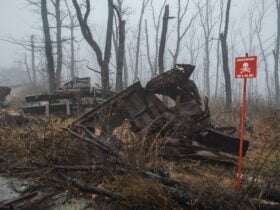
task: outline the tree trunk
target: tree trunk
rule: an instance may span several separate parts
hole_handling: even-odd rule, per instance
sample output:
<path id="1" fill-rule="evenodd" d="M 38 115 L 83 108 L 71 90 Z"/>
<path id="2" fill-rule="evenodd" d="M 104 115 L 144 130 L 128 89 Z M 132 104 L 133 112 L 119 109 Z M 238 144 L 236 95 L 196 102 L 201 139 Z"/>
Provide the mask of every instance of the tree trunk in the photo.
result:
<path id="1" fill-rule="evenodd" d="M 61 27 L 62 23 L 61 22 L 60 5 L 60 0 L 56 0 L 55 2 L 56 26 L 57 31 L 56 35 L 57 47 L 57 54 L 56 71 L 56 84 L 57 88 L 59 88 L 61 83 L 62 65 L 62 56 L 63 58 L 62 51 L 62 40 L 61 35 L 62 37 Z"/>
<path id="2" fill-rule="evenodd" d="M 222 33 L 220 35 L 221 44 L 222 54 L 223 68 L 225 83 L 226 102 L 226 108 L 225 106 L 226 111 L 230 111 L 231 109 L 232 103 L 232 99 L 231 82 L 230 73 L 229 69 L 228 58 L 228 51 L 226 39 Z"/>
<path id="3" fill-rule="evenodd" d="M 103 64 L 101 70 L 101 77 L 103 90 L 105 90 L 105 91 L 110 89 L 109 78 L 109 64 L 111 56 L 112 41 L 113 25 L 113 0 L 108 0 L 108 15 L 107 26 L 106 39 L 104 55 Z"/>
<path id="4" fill-rule="evenodd" d="M 70 65 L 71 79 L 73 80 L 75 77 L 75 54 L 74 39 L 74 22 L 71 18 L 70 34 L 71 38 L 69 39 L 71 39 L 70 48 L 71 53 L 70 57 L 71 55 Z"/>
<path id="5" fill-rule="evenodd" d="M 257 30 L 257 35 L 260 48 L 264 63 L 265 77 L 267 92 L 268 96 L 268 100 L 271 101 L 271 92 L 269 84 L 269 80 L 268 65 L 267 59 L 265 54 L 265 50 L 264 50 L 262 41 L 260 35 L 260 30 L 261 29 Z"/>
<path id="6" fill-rule="evenodd" d="M 280 103 L 280 94 L 279 77 L 279 56 L 280 38 L 280 0 L 276 0 L 277 16 L 277 27 L 276 44 L 274 52 L 273 50 L 274 60 L 274 69 L 275 93 L 275 99 L 276 105 L 279 105 Z"/>
<path id="7" fill-rule="evenodd" d="M 126 23 L 124 20 L 123 25 L 123 32 L 119 31 L 119 35 L 119 36 L 116 36 L 120 42 L 120 37 L 121 36 L 123 36 L 123 38 L 121 38 L 123 41 L 123 46 L 119 49 L 121 49 L 123 48 L 124 49 L 119 51 L 123 51 L 123 55 L 120 57 L 124 57 L 119 59 L 123 61 L 122 74 L 122 88 L 127 87 L 128 85 L 128 69 L 126 59 L 126 55 L 125 38 L 126 37 L 125 24 Z M 123 10 L 123 0 L 117 0 L 117 7 L 114 6 L 115 10 L 116 9 L 119 19 L 120 20 L 118 21 L 123 20 L 123 15 L 125 14 L 125 10 Z M 115 43 L 116 55 L 116 59 L 118 62 L 118 53 L 119 47 L 117 41 L 113 43 Z M 121 32 L 124 35 L 120 35 Z M 119 30 L 121 28 L 119 25 Z M 120 23 L 118 24 L 121 25 Z M 120 80 L 119 78 L 118 80 Z"/>
<path id="8" fill-rule="evenodd" d="M 210 97 L 210 62 L 209 47 L 209 38 L 208 36 L 206 41 L 205 48 L 205 55 L 206 61 L 205 59 L 206 64 L 205 73 L 205 82 L 206 94 L 209 99 Z"/>
<path id="9" fill-rule="evenodd" d="M 206 94 L 209 99 L 210 97 L 210 57 L 209 53 L 210 49 L 209 42 L 209 38 L 211 35 L 211 30 L 213 26 L 213 25 L 210 26 L 209 16 L 211 16 L 210 19 L 212 18 L 212 11 L 209 4 L 209 1 L 207 1 L 205 5 L 205 13 L 203 13 L 203 8 L 198 4 L 197 8 L 198 6 L 200 20 L 203 30 L 204 40 L 205 44 L 204 49 L 204 53 L 205 57 L 204 62 L 204 91 Z"/>
<path id="10" fill-rule="evenodd" d="M 150 69 L 151 75 L 151 79 L 154 75 L 155 77 L 155 72 L 154 67 L 152 63 L 150 54 L 149 39 L 149 34 L 147 24 L 147 20 L 145 20 L 145 28 L 146 42 L 147 58 Z"/>
<path id="11" fill-rule="evenodd" d="M 117 18 L 114 13 L 115 24 L 116 32 L 113 30 L 112 35 L 112 39 L 114 46 L 114 50 L 116 63 L 117 63 L 118 57 L 118 48 L 119 48 L 118 44 L 119 38 L 118 39 L 119 35 L 119 27 L 117 23 L 116 24 L 117 20 L 116 20 Z M 115 10 L 115 7 L 114 8 Z"/>
<path id="12" fill-rule="evenodd" d="M 178 0 L 178 4 L 177 19 L 177 25 L 176 44 L 175 52 L 173 56 L 173 65 L 174 67 L 177 63 L 178 58 L 180 49 L 181 39 L 181 23 L 182 21 L 180 13 L 181 15 L 181 0 Z"/>
<path id="13" fill-rule="evenodd" d="M 37 85 L 37 78 L 35 66 L 35 52 L 34 39 L 34 35 L 32 35 L 31 38 L 31 62 L 32 74 L 32 78 L 33 86 L 36 87 Z"/>
<path id="14" fill-rule="evenodd" d="M 119 43 L 118 47 L 117 62 L 117 67 L 116 84 L 116 90 L 119 91 L 123 89 L 123 72 L 125 49 L 125 27 L 126 21 L 120 19 L 119 24 Z"/>
<path id="15" fill-rule="evenodd" d="M 128 69 L 126 57 L 126 49 L 124 52 L 124 69 L 123 76 L 124 86 L 125 88 L 128 87 Z"/>
<path id="16" fill-rule="evenodd" d="M 164 54 L 166 42 L 166 37 L 168 28 L 169 12 L 169 5 L 166 5 L 165 8 L 165 10 L 163 18 L 162 31 L 160 43 L 159 52 L 159 56 L 158 60 L 159 66 L 159 74 L 163 73 L 164 71 Z"/>
<path id="17" fill-rule="evenodd" d="M 33 84 L 33 79 L 31 77 L 30 70 L 28 65 L 26 53 L 24 56 L 24 62 L 27 75 L 30 83 Z"/>
<path id="18" fill-rule="evenodd" d="M 231 1 L 232 0 L 228 0 L 227 4 L 226 13 L 225 25 L 224 32 L 222 33 L 220 33 L 221 47 L 222 53 L 223 69 L 225 81 L 225 85 L 226 101 L 226 105 L 225 107 L 226 111 L 231 111 L 232 103 L 232 97 L 231 84 L 231 80 L 229 68 L 228 57 L 227 36 L 228 32 L 229 16 Z"/>
<path id="19" fill-rule="evenodd" d="M 209 1 L 207 1 L 206 6 L 206 25 L 206 31 L 207 31 L 205 39 L 206 42 L 205 47 L 206 66 L 206 77 L 205 75 L 206 83 L 206 93 L 208 98 L 210 98 L 210 93 L 211 95 L 210 88 L 210 57 L 209 53 L 210 49 L 209 44 L 209 38 L 211 34 L 210 24 L 209 17 L 212 13 L 210 13 L 209 5 Z"/>
<path id="20" fill-rule="evenodd" d="M 215 99 L 217 99 L 218 93 L 219 76 L 220 66 L 220 43 L 221 45 L 220 39 L 216 42 L 218 42 L 217 45 L 216 55 L 217 59 L 216 70 L 216 76 L 215 93 Z M 223 8 L 224 6 L 223 1 L 225 0 L 220 0 L 220 16 L 219 27 L 219 31 L 218 36 L 220 35 L 222 26 L 224 12 L 223 14 Z"/>
<path id="21" fill-rule="evenodd" d="M 101 76 L 102 90 L 105 91 L 106 91 L 110 89 L 109 78 L 109 66 L 108 64 L 104 62 L 101 67 Z"/>
<path id="22" fill-rule="evenodd" d="M 73 16 L 67 1 L 69 0 L 64 0 L 68 13 L 68 14 L 70 21 L 70 75 L 72 80 L 76 77 L 75 72 L 75 50 L 74 39 L 75 39 L 74 35 L 75 21 L 74 23 L 75 18 L 74 14 Z"/>
<path id="23" fill-rule="evenodd" d="M 41 14 L 43 26 L 44 35 L 45 39 L 45 52 L 47 60 L 47 67 L 49 87 L 49 92 L 53 92 L 56 88 L 54 65 L 53 52 L 51 39 L 49 27 L 48 16 L 47 4 L 46 0 L 41 0 Z"/>
<path id="24" fill-rule="evenodd" d="M 187 3 L 185 4 L 182 9 L 181 0 L 177 0 L 178 9 L 177 12 L 177 18 L 176 16 L 177 21 L 177 25 L 176 36 L 177 36 L 175 52 L 173 54 L 170 50 L 172 57 L 173 55 L 173 65 L 176 65 L 179 56 L 181 44 L 181 42 L 184 37 L 198 14 L 198 13 L 192 16 L 189 22 L 185 28 L 181 31 L 181 25 L 187 13 L 189 6 L 189 0 L 187 1 L 182 1 Z"/>
<path id="25" fill-rule="evenodd" d="M 76 0 L 72 0 L 72 2 L 75 8 L 78 20 L 80 24 L 81 31 L 85 39 L 94 51 L 95 52 L 98 64 L 101 70 L 101 82 L 103 91 L 109 90 L 110 89 L 109 80 L 109 63 L 111 56 L 111 44 L 112 40 L 113 22 L 113 2 L 112 0 L 108 0 L 108 19 L 107 24 L 106 41 L 104 55 L 104 60 L 102 57 L 102 52 L 99 46 L 95 40 L 94 40 L 89 26 L 88 25 L 87 21 L 90 13 L 91 8 L 90 7 L 90 0 L 86 0 L 86 11 L 83 17 L 81 10 L 81 9 L 79 5 Z"/>
<path id="26" fill-rule="evenodd" d="M 161 17 L 163 13 L 166 4 L 166 0 L 164 0 L 164 1 L 160 9 L 159 16 L 158 14 L 157 21 L 155 15 L 155 10 L 153 5 L 153 1 L 151 1 L 152 12 L 153 20 L 155 31 L 155 54 L 153 66 L 154 73 L 153 71 L 152 75 L 156 75 L 158 71 L 158 63 L 159 45 L 159 32 L 161 20 Z"/>
<path id="27" fill-rule="evenodd" d="M 216 69 L 216 73 L 215 88 L 215 94 L 214 98 L 217 99 L 218 93 L 219 76 L 220 66 L 220 40 L 216 41 L 218 42 L 217 45 L 217 52 L 216 50 L 217 61 L 216 66 L 217 64 Z"/>
<path id="28" fill-rule="evenodd" d="M 136 47 L 136 58 L 135 63 L 134 76 L 134 80 L 132 81 L 136 82 L 138 78 L 139 65 L 139 61 L 140 45 L 141 38 L 142 24 L 143 17 L 145 10 L 146 5 L 147 7 L 148 0 L 147 1 L 146 3 L 146 0 L 143 0 L 140 16 L 138 26 L 137 40 Z"/>

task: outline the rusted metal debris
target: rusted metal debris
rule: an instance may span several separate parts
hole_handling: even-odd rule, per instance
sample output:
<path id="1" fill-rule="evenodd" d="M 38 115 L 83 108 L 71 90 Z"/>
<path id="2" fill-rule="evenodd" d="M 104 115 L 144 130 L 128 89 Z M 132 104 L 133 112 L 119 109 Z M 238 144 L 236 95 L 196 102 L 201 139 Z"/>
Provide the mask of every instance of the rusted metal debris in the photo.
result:
<path id="1" fill-rule="evenodd" d="M 11 90 L 11 88 L 9 87 L 4 86 L 0 86 L 0 107 L 4 107 L 8 105 L 6 103 L 5 99 L 6 101 L 6 96 L 8 96 L 10 94 Z"/>
<path id="2" fill-rule="evenodd" d="M 90 77 L 84 78 L 76 78 L 69 82 L 65 83 L 64 87 L 54 91 L 52 94 L 46 94 L 27 96 L 25 97 L 25 101 L 26 105 L 22 107 L 24 113 L 36 114 L 55 115 L 78 115 L 79 113 L 83 113 L 88 109 L 104 101 L 104 98 L 111 96 L 114 92 L 108 92 L 105 94 L 99 89 L 94 88 L 92 89 L 90 85 Z"/>
<path id="3" fill-rule="evenodd" d="M 126 120 L 130 123 L 131 129 L 137 136 L 138 141 L 148 141 L 152 139 L 158 138 L 162 145 L 164 145 L 160 155 L 167 159 L 176 160 L 184 160 L 190 158 L 200 158 L 218 161 L 235 163 L 238 152 L 239 138 L 232 133 L 228 134 L 228 128 L 218 127 L 210 121 L 210 114 L 207 98 L 202 99 L 195 83 L 190 78 L 195 66 L 183 64 L 177 65 L 172 69 L 150 80 L 144 89 L 139 81 L 108 99 L 80 117 L 77 121 L 73 123 L 69 129 L 71 133 L 81 137 L 90 138 L 93 136 L 97 138 L 95 134 L 97 129 L 101 130 L 100 139 L 107 136 L 111 136 L 115 128 L 121 126 Z M 171 107 L 166 106 L 156 95 L 157 94 L 170 97 L 175 102 L 175 106 Z M 244 145 L 243 155 L 245 155 L 249 145 L 249 141 L 245 140 Z"/>

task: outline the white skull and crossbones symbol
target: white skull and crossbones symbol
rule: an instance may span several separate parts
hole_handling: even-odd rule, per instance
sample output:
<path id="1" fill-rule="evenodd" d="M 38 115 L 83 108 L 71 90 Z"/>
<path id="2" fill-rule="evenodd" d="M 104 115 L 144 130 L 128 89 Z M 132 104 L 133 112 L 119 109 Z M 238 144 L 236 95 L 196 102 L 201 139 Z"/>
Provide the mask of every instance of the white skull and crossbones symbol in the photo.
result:
<path id="1" fill-rule="evenodd" d="M 243 62 L 243 65 L 241 69 L 241 73 L 250 73 L 251 69 L 250 70 L 249 65 L 246 61 L 244 64 Z"/>

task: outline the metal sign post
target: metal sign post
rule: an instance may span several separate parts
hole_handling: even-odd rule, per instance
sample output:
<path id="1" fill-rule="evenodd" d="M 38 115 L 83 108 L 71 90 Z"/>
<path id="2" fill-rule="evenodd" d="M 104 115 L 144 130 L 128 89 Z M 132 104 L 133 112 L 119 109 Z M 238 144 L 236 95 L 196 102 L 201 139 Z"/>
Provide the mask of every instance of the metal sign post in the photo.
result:
<path id="1" fill-rule="evenodd" d="M 241 186 L 241 178 L 242 166 L 243 148 L 245 120 L 246 118 L 246 105 L 247 85 L 247 78 L 256 78 L 257 72 L 257 56 L 248 56 L 248 53 L 246 53 L 245 57 L 237 57 L 235 60 L 235 78 L 243 78 L 243 90 L 241 106 L 241 110 L 240 131 L 240 139 L 239 156 L 238 161 L 237 182 L 237 189 L 240 190 Z"/>

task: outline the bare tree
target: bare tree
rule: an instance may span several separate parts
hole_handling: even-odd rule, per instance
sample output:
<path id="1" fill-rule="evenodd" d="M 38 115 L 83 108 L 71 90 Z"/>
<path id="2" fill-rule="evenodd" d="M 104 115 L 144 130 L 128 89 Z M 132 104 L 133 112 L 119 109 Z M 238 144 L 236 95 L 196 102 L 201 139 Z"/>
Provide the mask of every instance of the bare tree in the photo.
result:
<path id="1" fill-rule="evenodd" d="M 235 22 L 232 22 L 231 25 L 231 29 L 232 29 L 229 37 L 228 46 L 228 56 L 230 61 L 232 61 L 235 59 L 236 55 L 239 55 L 243 53 L 245 51 L 239 52 L 237 52 L 237 48 L 236 47 L 238 44 L 238 34 L 236 29 L 235 31 Z M 235 100 L 234 96 L 238 97 L 235 99 L 239 100 L 241 96 L 240 92 L 241 92 L 240 85 L 239 80 L 231 78 L 232 99 L 233 102 Z M 234 69 L 233 62 L 229 62 L 229 69 Z M 238 89 L 239 91 L 235 91 Z"/>
<path id="2" fill-rule="evenodd" d="M 280 103 L 280 93 L 279 76 L 279 56 L 280 38 L 280 0 L 275 0 L 277 12 L 277 26 L 276 43 L 274 51 L 273 49 L 274 61 L 274 73 L 275 91 L 275 101 L 278 106 Z"/>
<path id="3" fill-rule="evenodd" d="M 123 77 L 124 87 L 127 87 L 128 85 L 128 68 L 126 54 L 126 49 L 125 47 L 124 54 L 124 60 Z M 127 14 L 129 10 L 126 8 L 125 10 L 123 7 L 123 1 L 125 0 L 117 0 L 118 7 L 120 11 L 122 16 L 125 14 Z M 126 34 L 126 31 L 125 32 Z"/>
<path id="4" fill-rule="evenodd" d="M 151 75 L 152 77 L 157 74 L 158 70 L 158 63 L 159 45 L 159 39 L 160 25 L 162 17 L 166 3 L 166 0 L 164 0 L 164 1 L 161 7 L 158 15 L 156 17 L 155 10 L 153 3 L 153 0 L 152 0 L 150 4 L 152 10 L 152 14 L 153 20 L 152 22 L 155 30 L 155 40 L 154 38 L 155 44 L 154 62 L 149 61 L 149 63 L 152 63 L 153 65 L 152 69 L 150 66 L 151 71 Z M 148 29 L 147 27 L 146 34 L 146 44 L 149 44 L 149 38 L 147 35 Z M 147 46 L 147 54 L 151 54 L 150 48 Z M 150 57 L 149 55 L 148 58 Z"/>
<path id="5" fill-rule="evenodd" d="M 184 37 L 189 29 L 191 25 L 197 16 L 199 14 L 197 13 L 191 17 L 191 18 L 185 29 L 182 29 L 182 23 L 185 16 L 188 10 L 189 6 L 190 0 L 187 0 L 185 6 L 184 5 L 182 9 L 181 0 L 177 0 L 178 7 L 177 14 L 177 32 L 175 52 L 171 54 L 173 58 L 173 65 L 177 64 L 177 62 L 180 50 L 181 44 L 181 42 Z"/>
<path id="6" fill-rule="evenodd" d="M 264 17 L 267 11 L 267 9 L 265 6 L 265 1 L 263 0 L 261 0 L 261 7 L 258 11 L 258 17 L 259 17 L 255 24 L 256 26 L 256 32 L 260 49 L 262 57 L 263 63 L 264 63 L 265 77 L 266 87 L 269 101 L 271 101 L 271 96 L 272 96 L 270 87 L 269 82 L 268 64 L 267 58 L 261 37 L 262 28 L 263 22 Z"/>
<path id="7" fill-rule="evenodd" d="M 165 7 L 165 11 L 163 17 L 162 30 L 160 43 L 159 50 L 159 55 L 158 59 L 159 67 L 159 74 L 163 73 L 164 71 L 164 55 L 166 43 L 166 38 L 168 27 L 168 20 L 170 19 L 169 14 L 169 5 L 166 5 Z"/>
<path id="8" fill-rule="evenodd" d="M 60 0 L 55 0 L 55 2 L 52 0 L 53 4 L 55 8 L 56 29 L 56 39 L 57 45 L 56 50 L 57 48 L 56 67 L 56 84 L 57 88 L 60 87 L 62 70 L 62 60 L 63 56 L 62 51 L 62 24 L 61 17 L 60 4 Z"/>
<path id="9" fill-rule="evenodd" d="M 116 60 L 116 61 L 120 60 L 118 58 L 119 44 L 120 34 L 123 33 L 123 35 L 122 39 L 124 39 L 124 43 L 125 45 L 125 41 L 126 31 L 125 22 L 123 16 L 128 14 L 129 13 L 129 9 L 128 8 L 124 8 L 123 4 L 124 0 L 117 0 L 115 8 L 116 9 L 118 10 L 118 17 L 115 16 L 117 15 L 114 15 L 115 19 L 115 22 L 116 34 L 114 30 L 113 31 L 113 40 L 115 52 Z M 120 81 L 120 76 L 122 76 L 122 88 L 128 86 L 128 68 L 126 58 L 126 50 L 125 46 L 124 44 L 123 56 L 123 67 L 121 67 L 122 69 L 122 75 L 119 74 L 119 77 L 115 79 L 119 81 Z M 118 18 L 121 17 L 122 23 L 122 24 L 118 21 L 116 21 L 120 19 Z M 120 31 L 120 27 L 121 29 L 123 26 L 123 28 L 124 31 Z M 121 50 L 122 46 L 121 45 L 120 51 L 123 51 Z M 122 26 L 121 28 L 120 26 L 121 24 Z M 120 61 L 119 64 L 121 64 Z"/>
<path id="10" fill-rule="evenodd" d="M 200 42 L 200 37 L 198 35 L 198 27 L 193 24 L 192 25 L 190 29 L 190 34 L 186 42 L 186 46 L 188 53 L 189 57 L 190 55 L 190 61 L 189 59 L 190 64 L 195 65 L 197 61 L 199 55 L 200 49 L 200 47 L 198 47 Z M 192 75 L 194 76 L 195 71 Z"/>
<path id="11" fill-rule="evenodd" d="M 34 86 L 35 88 L 37 84 L 37 78 L 35 64 L 35 50 L 34 39 L 34 35 L 31 35 L 31 61 L 32 75 L 33 79 L 32 77 L 32 82 Z"/>
<path id="12" fill-rule="evenodd" d="M 38 52 L 44 48 L 38 44 L 39 45 L 35 45 L 35 35 L 31 35 L 30 37 L 30 41 L 24 40 L 17 40 L 11 37 L 10 39 L 4 40 L 8 42 L 22 47 L 29 52 L 30 52 L 31 56 L 31 70 L 28 64 L 27 57 L 26 53 L 24 56 L 24 62 L 18 61 L 19 63 L 23 63 L 25 67 L 25 68 L 30 82 L 33 86 L 35 90 L 37 86 L 37 71 L 35 57 L 35 53 Z M 41 45 L 41 42 L 40 43 Z"/>
<path id="13" fill-rule="evenodd" d="M 216 72 L 215 89 L 215 99 L 217 99 L 218 93 L 218 83 L 219 79 L 220 65 L 220 39 L 217 40 L 216 57 Z M 220 17 L 218 33 L 219 35 L 221 32 L 222 27 L 224 12 L 224 0 L 220 0 Z"/>
<path id="14" fill-rule="evenodd" d="M 117 14 L 119 22 L 118 32 L 119 32 L 118 36 L 119 40 L 118 39 L 117 54 L 117 65 L 116 84 L 116 90 L 119 91 L 123 89 L 123 68 L 124 64 L 125 48 L 125 27 L 126 21 L 122 19 L 122 17 L 121 13 L 118 8 L 114 6 L 114 8 Z"/>
<path id="15" fill-rule="evenodd" d="M 147 6 L 150 0 L 143 0 L 138 24 L 138 30 L 137 34 L 136 49 L 135 63 L 134 76 L 134 82 L 136 82 L 138 77 L 139 65 L 139 60 L 140 46 L 141 36 L 142 26 L 142 22 L 145 10 L 145 9 Z"/>
<path id="16" fill-rule="evenodd" d="M 103 59 L 103 54 L 98 44 L 94 39 L 91 32 L 90 28 L 88 25 L 88 18 L 90 14 L 91 9 L 90 6 L 90 0 L 86 0 L 86 11 L 84 15 L 82 15 L 81 9 L 79 5 L 76 0 L 72 0 L 74 6 L 76 11 L 77 16 L 83 36 L 88 43 L 96 54 L 98 64 L 101 70 L 101 77 L 102 89 L 104 90 L 108 90 L 110 89 L 109 78 L 109 64 L 111 56 L 111 44 L 112 40 L 113 22 L 113 0 L 108 0 L 108 16 L 107 25 L 106 40 L 104 53 L 104 57 Z"/>
<path id="17" fill-rule="evenodd" d="M 75 16 L 73 15 L 67 2 L 67 0 L 65 0 L 65 4 L 67 8 L 69 20 L 70 20 L 70 72 L 72 81 L 76 76 L 75 73 L 75 50 L 74 41 L 75 37 L 74 34 L 74 30 L 76 26 L 75 25 Z"/>
<path id="18" fill-rule="evenodd" d="M 27 57 L 25 53 L 24 56 L 24 62 L 25 68 L 27 75 L 28 78 L 30 83 L 33 84 L 34 84 L 33 81 L 32 77 L 31 79 L 30 69 L 27 61 Z"/>
<path id="19" fill-rule="evenodd" d="M 128 66 L 126 56 L 126 49 L 125 47 L 124 56 L 124 66 L 123 79 L 124 85 L 123 83 L 124 87 L 128 87 Z"/>
<path id="20" fill-rule="evenodd" d="M 256 9 L 249 6 L 248 9 L 247 16 L 248 14 L 248 34 L 246 34 L 246 40 L 244 39 L 244 35 L 243 38 L 244 41 L 243 41 L 245 48 L 246 46 L 245 52 L 248 53 L 250 54 L 248 55 L 254 55 L 255 53 L 255 44 L 254 46 L 256 34 L 255 19 L 255 15 Z M 248 103 L 254 104 L 253 103 L 256 98 L 255 96 L 257 91 L 256 90 L 254 87 L 254 83 L 258 82 L 255 80 L 249 80 L 248 83 Z M 241 30 L 240 32 L 241 36 L 243 33 Z M 233 85 L 234 87 L 234 83 L 233 81 Z"/>
<path id="21" fill-rule="evenodd" d="M 36 48 L 44 48 L 45 52 L 45 56 L 47 61 L 47 70 L 49 87 L 49 91 L 51 92 L 60 86 L 62 66 L 62 42 L 66 40 L 62 40 L 62 23 L 60 7 L 60 0 L 55 0 L 47 1 L 43 0 L 39 1 L 31 0 L 26 0 L 29 4 L 36 7 L 37 9 L 40 8 L 40 12 L 43 25 L 44 41 L 44 46 L 42 47 L 36 46 Z M 35 63 L 34 58 L 35 60 L 34 49 L 34 37 L 31 38 L 32 63 L 31 67 L 33 78 L 34 84 L 36 84 L 36 80 Z M 56 38 L 55 42 L 51 41 L 51 31 L 52 27 L 56 29 Z M 56 26 L 50 26 L 49 19 L 50 15 L 54 17 L 56 22 Z M 53 42 L 55 43 L 57 51 L 56 52 L 56 64 L 55 66 L 53 48 Z M 54 8 L 55 13 L 50 12 L 48 8 L 48 2 L 51 2 Z M 37 14 L 38 12 L 36 9 L 35 11 Z"/>
<path id="22" fill-rule="evenodd" d="M 51 38 L 49 24 L 48 16 L 47 1 L 45 0 L 41 0 L 41 15 L 42 19 L 44 36 L 45 40 L 45 52 L 47 60 L 47 67 L 49 88 L 49 92 L 53 92 L 56 88 L 55 72 L 54 65 L 53 51 Z"/>
<path id="23" fill-rule="evenodd" d="M 147 20 L 145 20 L 145 28 L 146 42 L 147 58 L 151 73 L 151 78 L 155 75 L 155 71 L 154 66 L 151 59 L 150 50 L 149 39 L 149 35 L 147 23 Z"/>
<path id="24" fill-rule="evenodd" d="M 220 33 L 221 46 L 222 54 L 223 68 L 225 83 L 226 102 L 226 111 L 230 111 L 232 106 L 232 99 L 231 80 L 230 73 L 229 69 L 228 56 L 227 37 L 228 33 L 229 17 L 230 13 L 231 0 L 228 0 L 227 2 L 225 18 L 225 25 L 223 33 Z"/>
<path id="25" fill-rule="evenodd" d="M 205 8 L 202 8 L 199 1 L 197 4 L 197 8 L 199 12 L 200 22 L 202 26 L 204 38 L 204 87 L 205 91 L 208 98 L 210 97 L 210 51 L 211 47 L 210 44 L 212 32 L 214 27 L 216 23 L 214 22 L 213 21 L 213 7 L 215 7 L 210 0 L 208 0 L 207 2 L 206 0 Z"/>

